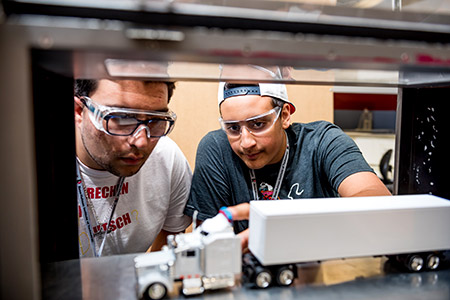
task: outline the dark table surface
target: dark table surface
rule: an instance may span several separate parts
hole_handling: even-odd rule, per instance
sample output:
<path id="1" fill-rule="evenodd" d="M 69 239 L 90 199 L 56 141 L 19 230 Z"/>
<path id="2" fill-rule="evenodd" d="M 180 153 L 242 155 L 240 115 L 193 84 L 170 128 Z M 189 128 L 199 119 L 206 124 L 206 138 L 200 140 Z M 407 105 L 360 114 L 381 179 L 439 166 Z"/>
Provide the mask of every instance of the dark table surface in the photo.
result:
<path id="1" fill-rule="evenodd" d="M 256 299 L 260 300 L 269 299 L 406 299 L 450 299 L 450 271 L 448 267 L 442 270 L 417 273 L 409 273 L 391 267 L 385 258 L 371 258 L 364 258 L 340 260 L 312 264 L 299 265 L 299 277 L 291 287 L 271 287 L 264 290 L 254 289 L 241 285 L 239 281 L 235 287 L 227 289 L 206 292 L 202 295 L 187 298 L 181 295 L 176 291 L 169 295 L 169 299 Z M 43 268 L 43 294 L 45 299 L 137 299 L 136 288 L 136 279 L 134 269 L 133 259 L 136 255 L 131 254 L 96 258 L 89 258 L 52 263 Z"/>

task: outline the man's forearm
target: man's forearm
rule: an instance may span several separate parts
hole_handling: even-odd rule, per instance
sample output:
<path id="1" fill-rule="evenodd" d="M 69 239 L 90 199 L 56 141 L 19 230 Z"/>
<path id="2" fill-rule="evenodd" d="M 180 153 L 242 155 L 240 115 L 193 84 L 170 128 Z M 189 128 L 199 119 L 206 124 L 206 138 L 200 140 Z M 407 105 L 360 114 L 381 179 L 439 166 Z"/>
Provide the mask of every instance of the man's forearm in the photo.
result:
<path id="1" fill-rule="evenodd" d="M 160 251 L 161 250 L 163 246 L 167 244 L 167 237 L 170 235 L 175 235 L 179 233 L 169 232 L 163 229 L 162 229 L 155 239 L 153 243 L 149 248 L 147 251 L 148 252 Z"/>

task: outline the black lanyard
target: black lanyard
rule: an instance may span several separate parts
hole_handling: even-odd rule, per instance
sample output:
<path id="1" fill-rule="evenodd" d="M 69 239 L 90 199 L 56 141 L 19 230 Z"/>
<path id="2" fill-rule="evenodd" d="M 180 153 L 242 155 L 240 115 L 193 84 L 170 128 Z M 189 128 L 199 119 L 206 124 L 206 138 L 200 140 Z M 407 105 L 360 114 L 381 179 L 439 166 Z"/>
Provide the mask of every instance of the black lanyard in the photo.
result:
<path id="1" fill-rule="evenodd" d="M 103 233 L 103 239 L 98 251 L 96 251 L 95 236 L 94 238 L 93 228 L 88 209 L 92 211 L 93 215 L 95 215 L 95 211 L 91 200 L 90 206 L 88 203 L 89 198 L 86 192 L 86 187 L 83 179 L 81 175 L 80 168 L 78 160 L 77 161 L 77 191 L 80 204 L 85 221 L 88 233 L 89 238 L 93 249 L 94 256 L 99 257 L 101 256 L 106 239 L 107 235 L 111 222 L 113 216 L 117 205 L 124 181 L 124 177 L 119 177 L 116 190 L 115 197 L 110 209 L 111 211 L 108 221 L 106 229 Z M 101 232 L 104 230 L 100 227 Z M 99 221 L 97 219 L 97 224 Z"/>

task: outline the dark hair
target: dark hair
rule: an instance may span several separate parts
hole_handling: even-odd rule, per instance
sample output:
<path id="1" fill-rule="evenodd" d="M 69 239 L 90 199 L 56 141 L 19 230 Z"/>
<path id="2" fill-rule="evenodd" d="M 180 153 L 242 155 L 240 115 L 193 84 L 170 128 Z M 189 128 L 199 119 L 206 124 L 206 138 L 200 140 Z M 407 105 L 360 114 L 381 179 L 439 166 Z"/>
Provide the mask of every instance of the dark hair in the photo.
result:
<path id="1" fill-rule="evenodd" d="M 246 84 L 232 83 L 226 82 L 224 85 L 224 91 L 235 88 L 240 87 L 245 87 L 250 86 L 250 87 L 254 86 L 258 87 L 260 85 L 256 84 Z"/>
<path id="2" fill-rule="evenodd" d="M 85 96 L 89 96 L 97 89 L 98 85 L 98 80 L 92 80 L 76 79 L 74 83 L 74 95 L 78 97 Z"/>
<path id="3" fill-rule="evenodd" d="M 224 91 L 235 88 L 239 87 L 256 86 L 260 86 L 257 84 L 240 84 L 230 83 L 226 82 L 224 86 Z M 277 107 L 278 106 L 282 108 L 287 102 L 284 101 L 274 97 L 270 97 L 272 98 L 272 102 L 273 108 Z M 221 114 L 220 105 L 219 107 L 219 111 Z"/>
<path id="4" fill-rule="evenodd" d="M 94 79 L 92 80 L 80 79 L 76 79 L 74 82 L 74 95 L 78 97 L 84 96 L 88 96 L 89 97 L 94 92 L 95 92 L 98 87 L 98 80 Z M 175 83 L 173 82 L 161 82 L 166 84 L 168 88 L 168 102 L 170 102 L 172 96 L 175 88 Z M 154 81 L 146 81 L 146 83 L 149 83 Z"/>

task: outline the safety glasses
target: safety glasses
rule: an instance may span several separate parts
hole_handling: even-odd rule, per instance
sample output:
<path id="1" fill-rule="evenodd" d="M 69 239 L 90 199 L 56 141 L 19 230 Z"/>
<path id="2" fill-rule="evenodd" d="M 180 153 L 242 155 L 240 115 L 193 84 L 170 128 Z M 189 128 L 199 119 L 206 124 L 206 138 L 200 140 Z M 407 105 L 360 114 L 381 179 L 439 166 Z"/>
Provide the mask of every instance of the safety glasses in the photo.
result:
<path id="1" fill-rule="evenodd" d="M 260 115 L 255 116 L 241 121 L 226 121 L 221 118 L 219 120 L 221 127 L 226 133 L 230 137 L 235 138 L 240 137 L 243 127 L 244 127 L 252 134 L 256 136 L 262 135 L 271 129 L 277 120 L 279 116 L 281 111 L 281 107 L 277 106 L 269 111 Z"/>
<path id="2" fill-rule="evenodd" d="M 147 131 L 147 138 L 153 137 L 156 138 L 164 136 L 170 133 L 174 126 L 176 119 L 176 114 L 170 111 L 168 112 L 150 111 L 134 109 L 105 106 L 94 102 L 93 100 L 86 96 L 83 96 L 79 98 L 89 111 L 90 120 L 97 129 L 110 135 L 117 136 L 128 136 L 133 135 L 138 127 L 144 125 Z"/>

